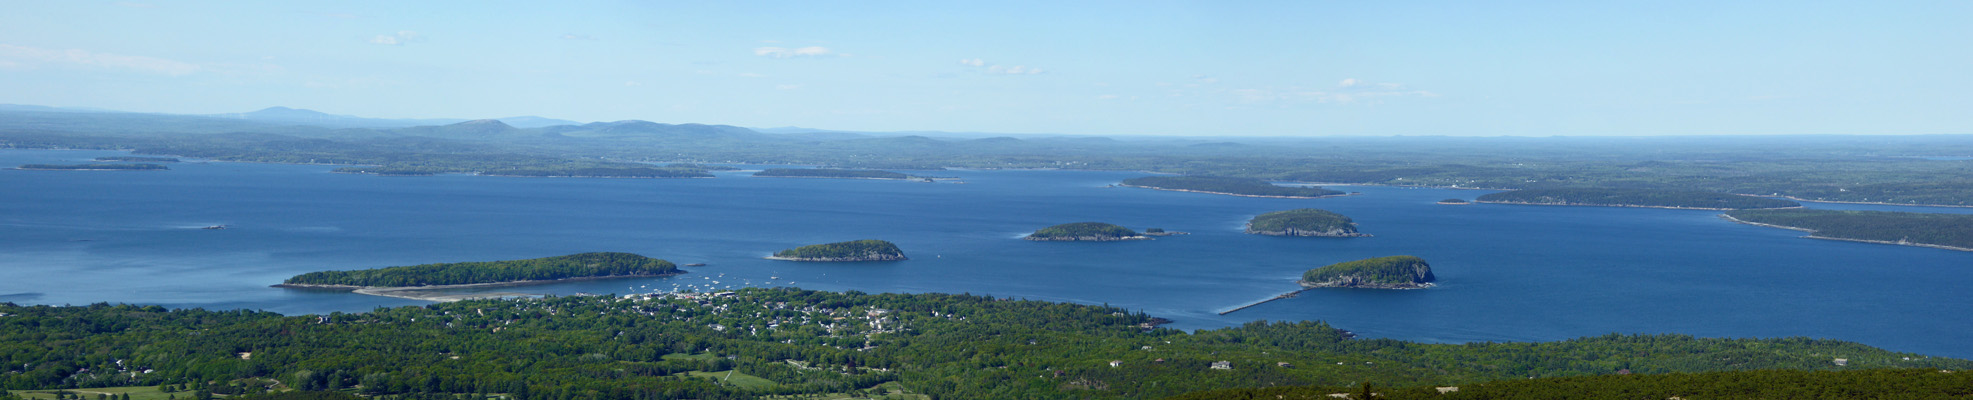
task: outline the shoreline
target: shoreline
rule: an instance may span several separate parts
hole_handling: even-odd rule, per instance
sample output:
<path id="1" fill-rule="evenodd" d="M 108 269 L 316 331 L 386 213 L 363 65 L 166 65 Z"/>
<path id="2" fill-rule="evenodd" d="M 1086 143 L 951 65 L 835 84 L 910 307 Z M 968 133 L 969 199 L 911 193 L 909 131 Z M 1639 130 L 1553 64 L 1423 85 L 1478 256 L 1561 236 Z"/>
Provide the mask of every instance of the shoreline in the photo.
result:
<path id="1" fill-rule="evenodd" d="M 1224 195 L 1244 197 L 1265 198 L 1298 199 L 1318 199 L 1349 196 L 1360 194 L 1355 192 L 1331 195 L 1313 196 L 1288 196 L 1266 195 L 1256 195 L 1206 191 L 1185 189 L 1177 189 L 1132 185 L 1119 183 L 1115 185 L 1121 187 L 1140 188 L 1156 190 L 1182 192 Z"/>
<path id="2" fill-rule="evenodd" d="M 880 262 L 903 261 L 908 260 L 908 257 L 900 256 L 893 259 L 847 259 L 825 258 L 807 258 L 771 256 L 764 257 L 762 258 L 769 260 L 785 261 L 808 262 Z"/>
<path id="3" fill-rule="evenodd" d="M 1783 209 L 1798 209 L 1806 207 L 1800 205 L 1789 207 L 1755 208 L 1742 209 L 1726 208 L 1663 206 L 1634 205 L 1612 204 L 1607 205 L 1599 204 L 1567 203 L 1542 203 L 1475 200 L 1469 203 L 1516 205 L 1559 206 L 1600 207 L 1645 208 L 1688 210 L 1728 211 L 1741 210 L 1760 210 Z"/>
<path id="4" fill-rule="evenodd" d="M 470 299 L 536 295 L 536 294 L 505 292 L 458 294 L 420 293 L 455 289 L 528 286 L 583 281 L 635 278 L 667 277 L 687 273 L 681 270 L 674 273 L 662 274 L 620 275 L 585 277 L 577 277 L 548 280 L 534 280 L 465 284 L 414 286 L 395 287 L 389 286 L 365 286 L 330 284 L 295 284 L 285 283 L 270 285 L 269 287 L 288 289 L 348 291 L 358 294 L 440 302 L 450 302 Z"/>
<path id="5" fill-rule="evenodd" d="M 1734 222 L 1749 225 L 1806 232 L 1810 234 L 1801 238 L 1841 241 L 1919 247 L 1958 251 L 1973 252 L 1973 248 L 1960 247 L 1903 241 L 1894 241 L 1846 238 L 1823 236 L 1816 235 L 1817 231 L 1813 229 L 1755 222 L 1738 219 L 1723 213 L 1718 217 Z"/>

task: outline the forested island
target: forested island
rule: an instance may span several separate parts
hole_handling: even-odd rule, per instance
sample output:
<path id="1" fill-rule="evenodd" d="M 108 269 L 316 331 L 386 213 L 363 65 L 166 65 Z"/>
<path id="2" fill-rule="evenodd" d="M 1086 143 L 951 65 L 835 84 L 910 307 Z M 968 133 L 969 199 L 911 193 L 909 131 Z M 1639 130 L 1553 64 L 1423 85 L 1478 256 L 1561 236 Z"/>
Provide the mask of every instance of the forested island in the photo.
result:
<path id="1" fill-rule="evenodd" d="M 1353 220 L 1346 216 L 1321 209 L 1305 208 L 1301 209 L 1271 212 L 1257 215 L 1246 224 L 1244 233 L 1275 236 L 1351 237 L 1366 237 L 1371 235 L 1359 233 Z"/>
<path id="2" fill-rule="evenodd" d="M 292 277 L 273 287 L 354 290 L 358 293 L 429 300 L 437 298 L 398 288 L 421 290 L 477 285 L 481 286 L 531 284 L 563 280 L 666 276 L 683 273 L 669 261 L 629 253 L 593 252 L 561 256 L 530 259 L 482 262 L 439 263 L 360 270 L 311 272 Z"/>
<path id="3" fill-rule="evenodd" d="M 16 169 L 27 170 L 168 170 L 169 168 L 163 165 L 155 164 L 26 164 L 18 167 Z"/>
<path id="4" fill-rule="evenodd" d="M 898 180 L 913 179 L 913 176 L 896 172 L 876 170 L 837 169 L 822 168 L 808 169 L 786 168 L 771 168 L 757 172 L 752 176 L 761 177 L 783 177 L 816 178 L 872 179 L 885 179 Z"/>
<path id="5" fill-rule="evenodd" d="M 1777 210 L 1740 210 L 1724 213 L 1725 218 L 1742 223 L 1810 232 L 1809 238 L 1854 241 L 1940 248 L 1973 252 L 1973 214 L 1920 213 L 1875 211 L 1798 209 L 1781 209 Z"/>
<path id="6" fill-rule="evenodd" d="M 580 166 L 554 167 L 545 166 L 537 167 L 490 168 L 474 172 L 474 174 L 488 176 L 529 177 L 580 177 L 603 178 L 708 178 L 713 176 L 704 170 L 685 168 L 664 168 L 641 166 L 608 167 L 594 166 Z M 371 174 L 387 176 L 425 176 L 456 172 L 448 168 L 440 168 L 416 166 L 360 166 L 338 168 L 332 171 L 342 173 Z"/>
<path id="7" fill-rule="evenodd" d="M 1683 190 L 1585 188 L 1554 188 L 1550 189 L 1529 189 L 1487 194 L 1478 197 L 1475 202 L 1482 203 L 1548 205 L 1636 207 L 1716 210 L 1729 210 L 1801 207 L 1795 201 L 1721 193 Z"/>
<path id="8" fill-rule="evenodd" d="M 1437 202 L 1437 204 L 1446 205 L 1463 205 L 1470 204 L 1470 202 L 1463 199 L 1451 198 L 1449 199 L 1444 199 Z"/>
<path id="9" fill-rule="evenodd" d="M 1300 284 L 1307 288 L 1332 287 L 1386 289 L 1416 289 L 1430 287 L 1432 282 L 1436 280 L 1429 266 L 1422 258 L 1405 255 L 1373 258 L 1340 263 L 1309 270 L 1304 273 Z"/>
<path id="10" fill-rule="evenodd" d="M 1123 186 L 1175 191 L 1207 193 L 1252 197 L 1287 198 L 1318 198 L 1345 195 L 1344 192 L 1314 187 L 1292 187 L 1275 185 L 1264 180 L 1251 178 L 1195 176 L 1153 176 L 1125 179 L 1119 183 Z"/>
<path id="11" fill-rule="evenodd" d="M 170 163 L 180 162 L 180 159 L 171 157 L 156 157 L 134 156 L 107 156 L 103 157 L 97 157 L 93 159 L 96 161 L 124 162 L 147 162 Z"/>
<path id="12" fill-rule="evenodd" d="M 782 250 L 767 258 L 775 260 L 833 262 L 886 261 L 906 260 L 907 258 L 895 244 L 881 240 L 858 240 L 852 241 L 802 246 L 797 248 Z"/>
<path id="13" fill-rule="evenodd" d="M 1022 239 L 1033 241 L 1105 241 L 1146 240 L 1150 237 L 1125 227 L 1112 224 L 1097 222 L 1080 222 L 1056 225 L 1037 230 Z"/>
<path id="14" fill-rule="evenodd" d="M 1827 380 L 1868 379 L 1845 387 L 1899 393 L 1937 385 L 1944 375 L 1964 389 L 1971 361 L 1887 351 L 1849 342 L 1803 338 L 1725 339 L 1672 335 L 1607 335 L 1562 341 L 1443 344 L 1357 338 L 1321 322 L 1251 322 L 1235 327 L 1188 331 L 1151 327 L 1154 317 L 1123 308 L 948 294 L 878 294 L 751 288 L 728 293 L 681 293 L 619 297 L 575 296 L 509 300 L 476 300 L 322 315 L 289 316 L 245 310 L 220 311 L 127 305 L 29 306 L 0 303 L 0 387 L 21 390 L 170 386 L 173 391 L 205 391 L 226 394 L 287 390 L 334 391 L 370 396 L 408 396 L 404 400 L 494 396 L 514 400 L 627 400 L 672 398 L 728 399 L 799 395 L 829 398 L 901 393 L 944 399 L 1094 399 L 1161 398 L 1195 391 L 1270 386 L 1350 387 L 1372 381 L 1380 388 L 1469 387 L 1475 392 L 1581 387 L 1585 379 L 1618 379 L 1622 382 L 1704 382 L 1806 374 L 1756 370 L 1880 370 L 1856 375 L 1815 375 Z M 1414 389 L 1384 389 L 1386 395 L 1412 393 Z M 1721 375 L 1689 375 L 1708 371 L 1736 371 Z M 1847 358 L 1848 366 L 1832 365 L 1831 358 Z"/>

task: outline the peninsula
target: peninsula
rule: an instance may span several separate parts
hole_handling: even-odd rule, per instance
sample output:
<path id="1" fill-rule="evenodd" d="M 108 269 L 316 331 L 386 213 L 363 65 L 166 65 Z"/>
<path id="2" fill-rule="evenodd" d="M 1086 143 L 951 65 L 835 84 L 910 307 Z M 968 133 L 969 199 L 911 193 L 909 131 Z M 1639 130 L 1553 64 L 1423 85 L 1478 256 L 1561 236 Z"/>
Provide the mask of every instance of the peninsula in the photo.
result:
<path id="1" fill-rule="evenodd" d="M 857 240 L 852 241 L 803 246 L 777 252 L 772 256 L 765 258 L 775 260 L 827 262 L 890 261 L 907 260 L 900 249 L 892 243 L 881 240 Z"/>
<path id="2" fill-rule="evenodd" d="M 838 169 L 817 168 L 813 169 L 772 168 L 757 172 L 752 176 L 759 177 L 781 177 L 859 179 L 875 179 L 900 180 L 913 179 L 913 176 L 896 172 L 876 170 Z"/>
<path id="3" fill-rule="evenodd" d="M 1809 232 L 1808 238 L 1928 247 L 1965 251 L 1973 251 L 1973 214 L 1914 213 L 1904 212 L 1796 209 L 1774 210 L 1741 210 L 1724 213 L 1722 217 L 1732 221 L 1747 224 L 1804 231 Z"/>
<path id="4" fill-rule="evenodd" d="M 166 170 L 170 168 L 156 164 L 25 164 L 16 168 L 22 170 Z"/>
<path id="5" fill-rule="evenodd" d="M 1252 218 L 1246 226 L 1245 233 L 1274 236 L 1332 237 L 1367 237 L 1372 235 L 1358 233 L 1354 221 L 1346 216 L 1325 210 L 1306 208 L 1265 213 Z"/>
<path id="6" fill-rule="evenodd" d="M 1299 283 L 1306 288 L 1335 287 L 1383 289 L 1419 289 L 1433 286 L 1432 282 L 1435 278 L 1428 264 L 1419 257 L 1405 255 L 1373 258 L 1339 263 L 1310 270 L 1304 273 L 1303 278 Z"/>
<path id="7" fill-rule="evenodd" d="M 1037 230 L 1023 239 L 1033 241 L 1106 241 L 1147 240 L 1152 238 L 1128 228 L 1112 224 L 1097 222 L 1077 222 L 1057 225 Z"/>
<path id="8" fill-rule="evenodd" d="M 1348 193 L 1316 187 L 1297 187 L 1279 186 L 1260 179 L 1246 178 L 1194 176 L 1153 176 L 1127 179 L 1118 184 L 1122 186 L 1174 191 L 1230 195 L 1248 197 L 1313 199 L 1346 195 Z"/>
<path id="9" fill-rule="evenodd" d="M 1477 197 L 1475 203 L 1546 205 L 1633 207 L 1682 209 L 1725 210 L 1786 208 L 1800 207 L 1799 203 L 1787 200 L 1721 193 L 1700 191 L 1588 188 L 1554 188 L 1550 189 L 1529 189 L 1487 194 Z"/>
<path id="10" fill-rule="evenodd" d="M 447 301 L 472 297 L 499 296 L 512 294 L 483 294 L 475 296 L 450 296 L 427 293 L 433 290 L 475 287 L 515 286 L 575 280 L 668 276 L 683 273 L 671 262 L 630 253 L 594 252 L 533 259 L 481 262 L 440 263 L 361 270 L 312 272 L 294 276 L 272 287 L 287 288 L 349 290 L 362 294 L 415 299 Z"/>

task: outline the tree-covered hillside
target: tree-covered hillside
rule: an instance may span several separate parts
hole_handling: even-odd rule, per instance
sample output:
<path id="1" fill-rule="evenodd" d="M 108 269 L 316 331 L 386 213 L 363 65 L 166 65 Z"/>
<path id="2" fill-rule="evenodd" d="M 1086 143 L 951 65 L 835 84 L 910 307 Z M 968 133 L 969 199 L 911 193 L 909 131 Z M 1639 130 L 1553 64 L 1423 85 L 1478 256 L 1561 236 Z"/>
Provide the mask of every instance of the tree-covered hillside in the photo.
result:
<path id="1" fill-rule="evenodd" d="M 361 270 L 311 272 L 287 279 L 284 284 L 390 287 L 492 283 L 620 276 L 654 276 L 680 273 L 672 262 L 629 253 L 595 252 L 533 259 L 480 262 L 440 263 Z"/>

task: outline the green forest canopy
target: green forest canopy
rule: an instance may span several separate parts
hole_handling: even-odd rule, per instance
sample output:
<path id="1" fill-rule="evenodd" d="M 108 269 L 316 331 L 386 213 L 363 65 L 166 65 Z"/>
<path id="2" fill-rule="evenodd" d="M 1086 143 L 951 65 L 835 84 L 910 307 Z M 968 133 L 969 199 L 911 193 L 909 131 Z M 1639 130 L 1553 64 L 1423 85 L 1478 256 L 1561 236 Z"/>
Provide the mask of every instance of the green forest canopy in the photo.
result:
<path id="1" fill-rule="evenodd" d="M 1973 249 L 1973 214 L 1920 213 L 1875 211 L 1797 209 L 1774 210 L 1739 210 L 1727 212 L 1726 215 L 1743 221 L 1800 228 L 1814 230 L 1814 236 L 1836 238 L 1895 242 L 1899 241 Z"/>
<path id="2" fill-rule="evenodd" d="M 1275 185 L 1260 179 L 1248 178 L 1195 176 L 1152 176 L 1126 179 L 1120 183 L 1124 185 L 1174 190 L 1183 190 L 1253 196 L 1308 197 L 1316 197 L 1340 195 L 1345 193 L 1316 187 L 1292 187 Z"/>
<path id="3" fill-rule="evenodd" d="M 617 276 L 650 276 L 679 273 L 678 268 L 672 262 L 629 253 L 593 252 L 533 259 L 481 262 L 440 263 L 361 270 L 310 272 L 287 279 L 286 284 L 342 285 L 354 286 L 395 287 L 491 283 Z"/>
<path id="4" fill-rule="evenodd" d="M 69 307 L 1 305 L 0 387 L 11 390 L 223 383 L 249 378 L 275 379 L 296 390 L 352 390 L 365 395 L 416 393 L 505 393 L 519 400 L 692 398 L 713 399 L 774 395 L 841 393 L 892 381 L 913 392 L 948 399 L 1154 398 L 1210 389 L 1297 385 L 1346 386 L 1358 381 L 1400 387 L 1611 374 L 1624 369 L 1640 374 L 1769 369 L 1826 370 L 1891 368 L 1968 369 L 1973 362 L 1886 351 L 1848 342 L 1802 338 L 1710 339 L 1679 335 L 1609 335 L 1554 342 L 1431 344 L 1382 339 L 1356 339 L 1321 322 L 1260 322 L 1194 332 L 1145 327 L 1151 316 L 1114 307 L 944 294 L 871 294 L 752 288 L 721 296 L 635 298 L 580 296 L 506 300 L 473 300 L 347 313 L 286 317 L 271 313 L 101 304 Z M 772 381 L 769 386 L 735 387 L 675 375 L 689 371 L 742 373 Z M 1832 365 L 1831 358 L 1848 358 L 1848 367 Z M 1208 368 L 1223 360 L 1231 370 Z"/>
<path id="5" fill-rule="evenodd" d="M 1746 209 L 1800 207 L 1795 201 L 1711 192 L 1679 190 L 1586 188 L 1554 188 L 1550 189 L 1530 189 L 1487 194 L 1477 197 L 1476 202 L 1491 202 L 1572 205 L 1632 206 L 1720 209 Z"/>

